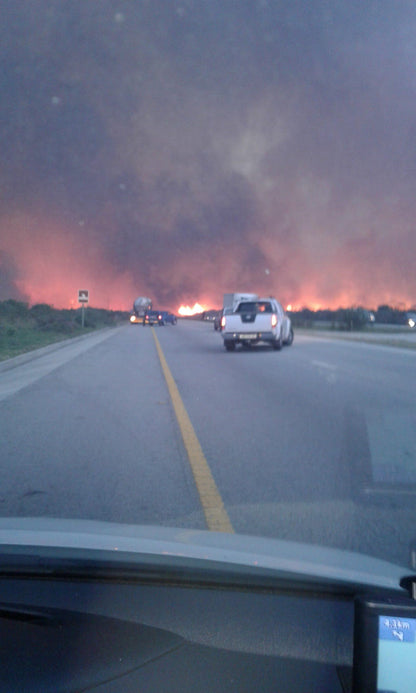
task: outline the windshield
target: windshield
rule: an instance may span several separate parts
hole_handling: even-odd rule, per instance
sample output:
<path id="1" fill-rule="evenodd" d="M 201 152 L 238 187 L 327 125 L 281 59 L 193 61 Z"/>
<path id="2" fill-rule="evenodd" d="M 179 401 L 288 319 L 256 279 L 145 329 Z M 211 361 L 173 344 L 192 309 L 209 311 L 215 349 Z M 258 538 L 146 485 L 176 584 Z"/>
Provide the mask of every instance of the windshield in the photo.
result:
<path id="1" fill-rule="evenodd" d="M 293 0 L 214 0 L 3 2 L 0 11 L 2 77 L 0 87 L 0 413 L 1 471 L 0 516 L 52 517 L 213 530 L 269 538 L 355 551 L 409 566 L 409 549 L 415 540 L 416 482 L 415 329 L 416 272 L 415 64 L 416 3 L 397 0 Z"/>
<path id="2" fill-rule="evenodd" d="M 243 302 L 238 305 L 237 312 L 250 312 L 265 313 L 269 313 L 273 312 L 272 305 L 268 302 Z"/>

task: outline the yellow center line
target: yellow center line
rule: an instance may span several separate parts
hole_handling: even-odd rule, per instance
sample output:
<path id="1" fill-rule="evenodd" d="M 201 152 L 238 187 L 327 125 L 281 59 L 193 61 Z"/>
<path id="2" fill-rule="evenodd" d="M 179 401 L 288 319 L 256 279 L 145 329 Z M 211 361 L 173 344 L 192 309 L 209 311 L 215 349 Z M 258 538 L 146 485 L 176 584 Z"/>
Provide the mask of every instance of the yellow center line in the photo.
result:
<path id="1" fill-rule="evenodd" d="M 223 502 L 189 417 L 180 395 L 176 384 L 167 363 L 154 329 L 152 331 L 161 365 L 166 381 L 189 461 L 204 512 L 207 524 L 209 530 L 214 531 L 233 533 L 234 531 Z"/>

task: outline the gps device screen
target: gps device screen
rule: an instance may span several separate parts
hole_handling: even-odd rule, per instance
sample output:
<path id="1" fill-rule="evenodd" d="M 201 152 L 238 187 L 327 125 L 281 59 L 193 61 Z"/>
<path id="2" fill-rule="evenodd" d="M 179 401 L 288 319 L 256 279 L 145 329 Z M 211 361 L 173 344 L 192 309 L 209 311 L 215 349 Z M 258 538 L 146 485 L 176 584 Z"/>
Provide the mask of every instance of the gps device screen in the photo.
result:
<path id="1" fill-rule="evenodd" d="M 356 603 L 354 639 L 354 693 L 416 693 L 416 602 L 408 598 L 393 597 L 381 599 L 359 599 Z"/>
<path id="2" fill-rule="evenodd" d="M 379 615 L 378 655 L 377 680 L 377 691 L 395 691 L 395 693 L 416 693 L 416 644 L 415 640 L 416 626 L 416 618 L 409 618 L 401 616 L 385 615 Z"/>

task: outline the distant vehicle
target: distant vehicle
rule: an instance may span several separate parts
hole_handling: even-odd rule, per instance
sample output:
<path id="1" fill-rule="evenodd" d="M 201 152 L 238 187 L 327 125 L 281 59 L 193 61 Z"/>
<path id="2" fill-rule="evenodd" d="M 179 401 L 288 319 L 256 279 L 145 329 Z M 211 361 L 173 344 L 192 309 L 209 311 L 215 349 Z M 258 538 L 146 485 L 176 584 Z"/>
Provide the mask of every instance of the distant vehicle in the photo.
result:
<path id="1" fill-rule="evenodd" d="M 163 322 L 159 323 L 164 325 L 167 324 L 176 325 L 177 323 L 177 319 L 176 315 L 173 314 L 168 311 L 161 311 L 159 312 L 162 317 L 162 321 Z"/>
<path id="2" fill-rule="evenodd" d="M 216 310 L 210 309 L 212 310 L 204 311 L 201 316 L 203 321 L 209 321 L 213 322 L 215 319 L 217 312 Z"/>
<path id="3" fill-rule="evenodd" d="M 219 311 L 218 312 L 214 320 L 214 330 L 219 331 L 217 330 L 221 330 L 221 322 L 223 314 L 223 309 Z"/>
<path id="4" fill-rule="evenodd" d="M 148 310 L 145 314 L 143 321 L 143 324 L 146 325 L 146 324 L 153 325 L 155 324 L 162 325 L 164 324 L 163 321 L 162 313 L 158 311 L 154 310 Z"/>
<path id="5" fill-rule="evenodd" d="M 226 293 L 223 297 L 223 310 L 230 309 L 234 311 L 240 302 L 245 301 L 255 301 L 259 298 L 257 294 L 249 293 Z"/>
<path id="6" fill-rule="evenodd" d="M 214 329 L 217 331 L 222 329 L 222 319 L 223 315 L 227 314 L 231 314 L 236 308 L 241 301 L 255 301 L 259 298 L 257 294 L 249 293 L 227 293 L 223 295 L 223 308 L 219 312 L 215 318 L 214 323 Z"/>
<path id="7" fill-rule="evenodd" d="M 224 309 L 224 314 L 221 321 L 221 329 L 224 345 L 227 351 L 233 351 L 238 343 L 248 347 L 263 342 L 271 345 L 273 349 L 280 350 L 283 345 L 291 345 L 293 341 L 293 330 L 290 319 L 279 302 L 273 298 L 259 298 L 255 300 L 241 300 L 234 304 L 234 311 L 230 314 L 228 309 Z"/>
<path id="8" fill-rule="evenodd" d="M 145 324 L 145 318 L 146 312 L 152 309 L 152 302 L 150 298 L 144 297 L 138 297 L 134 302 L 133 307 L 133 311 L 130 317 L 130 324 Z"/>
<path id="9" fill-rule="evenodd" d="M 131 314 L 129 319 L 131 324 L 158 324 L 162 325 L 169 324 L 176 325 L 177 321 L 177 317 L 173 314 L 168 311 L 147 310 L 141 316 L 137 316 L 135 313 Z"/>
<path id="10" fill-rule="evenodd" d="M 409 327 L 414 328 L 416 327 L 416 312 L 408 312 L 406 315 L 407 323 Z"/>

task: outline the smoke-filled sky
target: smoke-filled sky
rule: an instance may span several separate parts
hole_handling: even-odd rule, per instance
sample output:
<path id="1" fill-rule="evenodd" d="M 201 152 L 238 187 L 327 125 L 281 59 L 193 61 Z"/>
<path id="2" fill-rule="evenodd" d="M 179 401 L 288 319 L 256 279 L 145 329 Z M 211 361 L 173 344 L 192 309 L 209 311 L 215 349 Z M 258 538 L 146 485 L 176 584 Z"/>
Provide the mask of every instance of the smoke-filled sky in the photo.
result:
<path id="1" fill-rule="evenodd" d="M 0 6 L 0 297 L 50 303 L 59 308 L 77 304 L 77 289 L 89 289 L 93 306 L 129 309 L 137 295 L 150 296 L 157 306 L 176 310 L 181 303 L 221 306 L 223 292 L 246 291 L 276 295 L 284 304 L 330 307 L 361 305 L 371 308 L 383 303 L 407 306 L 416 303 L 416 2 L 394 0 L 3 0 Z"/>

